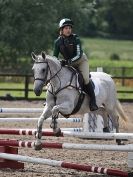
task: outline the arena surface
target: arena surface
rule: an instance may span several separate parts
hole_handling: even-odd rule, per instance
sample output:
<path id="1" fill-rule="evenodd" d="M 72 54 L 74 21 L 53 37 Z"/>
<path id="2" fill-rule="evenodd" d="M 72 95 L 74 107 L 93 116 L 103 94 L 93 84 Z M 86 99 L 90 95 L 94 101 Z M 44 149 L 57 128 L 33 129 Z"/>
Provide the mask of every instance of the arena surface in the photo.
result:
<path id="1" fill-rule="evenodd" d="M 25 155 L 33 157 L 38 157 L 51 159 L 56 160 L 60 160 L 68 162 L 72 162 L 76 163 L 83 164 L 98 166 L 109 168 L 119 169 L 125 171 L 132 171 L 132 169 L 129 169 L 127 165 L 127 152 L 118 152 L 98 151 L 74 150 L 52 149 L 43 149 L 40 151 L 36 151 L 31 148 L 19 148 L 19 155 Z M 25 163 L 25 170 L 16 170 L 4 169 L 0 170 L 0 177 L 20 177 L 18 176 L 25 177 L 36 177 L 34 176 L 41 177 L 89 177 L 97 177 L 106 176 L 104 175 L 85 172 L 78 171 L 69 169 L 65 169 L 37 164 Z M 77 138 L 69 137 L 43 137 L 44 140 L 51 142 L 59 142 L 64 143 L 62 142 L 73 143 L 81 143 L 86 144 L 84 143 L 109 144 L 115 144 L 115 140 L 108 141 L 102 140 L 85 140 Z M 43 102 L 41 101 L 0 101 L 0 107 L 28 108 L 43 107 Z M 122 103 L 123 108 L 125 112 L 129 119 L 128 125 L 128 129 L 126 130 L 121 126 L 121 132 L 133 132 L 133 103 Z M 0 123 L 0 128 L 36 128 L 36 121 L 32 122 L 28 122 L 26 123 L 22 122 L 4 123 Z M 4 135 L 0 135 L 0 139 L 5 139 L 31 140 L 35 140 L 34 136 L 26 136 Z M 0 117 L 39 117 L 40 113 L 28 114 L 0 114 Z M 82 123 L 77 124 L 75 123 L 61 123 L 59 127 L 81 127 Z M 43 128 L 49 128 L 49 123 L 46 123 Z M 127 143 L 133 143 L 133 139 L 132 141 L 124 142 Z"/>

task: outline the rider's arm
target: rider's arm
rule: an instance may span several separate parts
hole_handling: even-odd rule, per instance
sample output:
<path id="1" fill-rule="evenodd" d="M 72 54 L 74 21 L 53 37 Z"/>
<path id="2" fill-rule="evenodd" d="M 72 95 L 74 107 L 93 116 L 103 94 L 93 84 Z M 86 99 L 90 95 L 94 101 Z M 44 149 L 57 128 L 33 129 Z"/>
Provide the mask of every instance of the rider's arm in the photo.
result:
<path id="1" fill-rule="evenodd" d="M 81 42 L 78 36 L 77 35 L 75 41 L 76 39 L 76 56 L 70 60 L 73 62 L 79 59 L 79 57 L 80 59 L 83 53 L 81 45 Z"/>
<path id="2" fill-rule="evenodd" d="M 57 59 L 58 58 L 60 50 L 59 49 L 58 41 L 56 40 L 54 43 L 54 44 L 53 57 L 54 55 Z"/>

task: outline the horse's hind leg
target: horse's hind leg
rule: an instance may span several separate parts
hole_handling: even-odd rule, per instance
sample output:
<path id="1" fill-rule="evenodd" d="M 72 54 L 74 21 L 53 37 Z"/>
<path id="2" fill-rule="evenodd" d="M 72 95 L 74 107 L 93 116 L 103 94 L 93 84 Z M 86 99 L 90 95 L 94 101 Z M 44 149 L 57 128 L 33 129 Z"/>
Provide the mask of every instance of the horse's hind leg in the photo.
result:
<path id="1" fill-rule="evenodd" d="M 109 111 L 109 115 L 110 115 L 113 123 L 113 127 L 116 128 L 116 133 L 119 133 L 119 123 L 118 119 L 119 121 L 119 116 L 117 115 L 117 111 L 114 109 L 113 111 Z"/>
<path id="2" fill-rule="evenodd" d="M 110 115 L 112 119 L 113 125 L 116 129 L 116 133 L 119 133 L 119 117 L 115 108 L 112 112 L 111 110 L 109 114 Z M 121 139 L 116 139 L 116 143 L 119 145 L 123 145 L 123 143 Z"/>
<path id="3" fill-rule="evenodd" d="M 102 116 L 103 120 L 104 128 L 103 127 L 103 132 L 110 132 L 108 122 L 108 114 L 104 107 L 100 107 L 98 113 L 98 114 Z"/>

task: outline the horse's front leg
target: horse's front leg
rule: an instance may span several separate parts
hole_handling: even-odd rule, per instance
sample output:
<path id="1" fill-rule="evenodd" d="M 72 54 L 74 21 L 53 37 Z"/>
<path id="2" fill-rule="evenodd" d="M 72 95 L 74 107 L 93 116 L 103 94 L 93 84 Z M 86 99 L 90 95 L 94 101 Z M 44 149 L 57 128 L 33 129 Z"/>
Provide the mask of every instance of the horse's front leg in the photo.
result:
<path id="1" fill-rule="evenodd" d="M 42 128 L 44 120 L 45 120 L 49 117 L 51 116 L 51 111 L 50 107 L 49 107 L 46 105 L 43 112 L 40 117 L 38 121 L 36 135 L 35 134 L 36 139 L 35 146 L 35 150 L 41 150 L 42 148 L 42 147 L 41 144 L 42 146 L 41 142 L 42 132 Z"/>
<path id="2" fill-rule="evenodd" d="M 74 106 L 69 102 L 64 102 L 61 104 L 59 104 L 53 107 L 52 112 L 52 119 L 51 128 L 53 128 L 53 130 L 56 134 L 56 136 L 59 136 L 61 132 L 60 128 L 58 128 L 58 124 L 57 120 L 59 113 L 63 115 L 66 115 L 71 114 L 72 111 Z"/>
<path id="3" fill-rule="evenodd" d="M 65 100 L 63 103 L 55 105 L 52 110 L 51 113 L 52 111 L 52 116 L 54 117 L 58 117 L 58 114 L 61 113 L 62 115 L 66 115 L 71 114 L 72 110 L 74 109 L 74 105 L 69 102 L 65 102 Z"/>

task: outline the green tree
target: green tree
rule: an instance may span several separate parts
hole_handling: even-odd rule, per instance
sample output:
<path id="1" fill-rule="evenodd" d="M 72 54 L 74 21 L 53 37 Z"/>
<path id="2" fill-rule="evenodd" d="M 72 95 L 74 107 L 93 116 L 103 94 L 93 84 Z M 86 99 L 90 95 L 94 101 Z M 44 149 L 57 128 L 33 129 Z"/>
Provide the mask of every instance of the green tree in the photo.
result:
<path id="1" fill-rule="evenodd" d="M 116 0 L 112 0 L 108 2 L 110 7 L 108 13 L 107 12 L 106 17 L 109 23 L 109 31 L 112 33 L 120 34 L 125 35 L 132 35 L 133 37 L 133 1 L 131 0 L 120 0 L 114 1 Z"/>
<path id="2" fill-rule="evenodd" d="M 46 1 L 38 0 L 39 1 L 34 0 L 30 1 L 30 0 L 7 0 L 3 1 L 0 1 L 0 24 L 1 28 L 0 33 L 0 38 L 3 46 L 10 46 L 10 54 L 13 61 L 17 60 L 15 59 L 22 56 L 26 56 L 30 55 L 31 51 L 35 50 L 39 52 L 39 51 L 48 49 L 51 39 L 52 34 L 53 36 L 53 31 L 50 29 L 53 28 L 54 20 L 55 16 L 54 15 L 55 11 L 51 4 L 53 3 L 53 0 Z"/>
<path id="3" fill-rule="evenodd" d="M 115 34 L 117 36 L 122 35 L 126 35 L 133 36 L 133 0 L 77 0 L 27 0 L 0 0 L 0 28 L 1 26 L 0 35 L 0 63 L 2 68 L 9 65 L 10 67 L 15 65 L 15 68 L 19 66 L 24 68 L 22 64 L 26 63 L 30 64 L 30 59 L 27 59 L 32 51 L 39 53 L 43 50 L 47 51 L 48 49 L 52 48 L 54 39 L 58 36 L 58 25 L 59 21 L 63 18 L 71 18 L 74 22 L 74 32 L 80 35 L 85 36 L 96 36 L 99 32 L 111 34 Z"/>
<path id="4" fill-rule="evenodd" d="M 16 63 L 16 67 L 22 64 L 20 58 L 29 56 L 32 51 L 38 52 L 52 48 L 54 38 L 58 35 L 58 24 L 61 18 L 70 18 L 74 21 L 75 27 L 74 31 L 79 34 L 86 35 L 90 29 L 91 23 L 90 17 L 92 16 L 92 8 L 91 4 L 93 1 L 77 0 L 55 0 L 57 1 L 51 0 L 10 0 L 0 0 L 0 27 L 1 25 L 0 36 L 1 45 L 0 56 L 3 58 L 0 66 L 4 65 L 4 61 L 9 65 Z M 27 62 L 29 60 L 24 60 Z"/>
<path id="5" fill-rule="evenodd" d="M 131 0 L 109 0 L 111 1 L 105 0 L 100 0 L 98 1 L 97 14 L 97 30 L 113 34 L 115 34 L 117 38 L 117 36 L 127 35 L 131 37 L 132 35 L 133 37 L 133 1 Z"/>
<path id="6" fill-rule="evenodd" d="M 56 19 L 57 19 L 56 23 L 58 22 L 63 18 L 71 18 L 74 22 L 74 31 L 79 34 L 84 36 L 85 35 L 93 35 L 91 34 L 95 33 L 95 0 L 60 0 L 56 0 L 55 3 L 55 8 L 57 12 Z"/>

